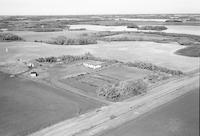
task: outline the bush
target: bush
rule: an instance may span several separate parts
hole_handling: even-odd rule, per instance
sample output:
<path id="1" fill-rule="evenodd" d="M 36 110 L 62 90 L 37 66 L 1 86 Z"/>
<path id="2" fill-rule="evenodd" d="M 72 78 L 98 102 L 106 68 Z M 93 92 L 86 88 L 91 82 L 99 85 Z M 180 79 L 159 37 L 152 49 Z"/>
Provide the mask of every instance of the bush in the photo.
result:
<path id="1" fill-rule="evenodd" d="M 116 84 L 110 85 L 105 85 L 97 90 L 97 95 L 105 98 L 112 101 L 117 101 L 124 98 L 137 95 L 141 94 L 146 92 L 147 85 L 144 81 L 140 80 L 135 80 L 137 81 L 122 81 Z"/>
<path id="2" fill-rule="evenodd" d="M 57 58 L 55 57 L 48 57 L 44 58 L 40 58 L 36 59 L 36 61 L 41 62 L 49 62 L 50 63 L 57 62 Z"/>
<path id="3" fill-rule="evenodd" d="M 24 40 L 22 38 L 16 35 L 9 33 L 0 33 L 0 41 L 19 41 Z"/>
<path id="4" fill-rule="evenodd" d="M 110 117 L 111 120 L 116 118 L 118 116 L 112 115 Z"/>

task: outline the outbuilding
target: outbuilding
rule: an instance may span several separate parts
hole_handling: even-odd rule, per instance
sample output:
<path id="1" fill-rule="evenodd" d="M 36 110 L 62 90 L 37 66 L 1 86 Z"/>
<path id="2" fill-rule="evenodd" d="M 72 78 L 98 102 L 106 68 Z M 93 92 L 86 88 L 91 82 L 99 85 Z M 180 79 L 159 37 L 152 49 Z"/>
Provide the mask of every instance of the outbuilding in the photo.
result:
<path id="1" fill-rule="evenodd" d="M 94 69 L 101 68 L 101 65 L 97 64 L 87 63 L 83 63 L 84 66 L 89 68 Z"/>
<path id="2" fill-rule="evenodd" d="M 36 72 L 31 72 L 30 75 L 32 77 L 37 77 L 38 75 L 38 73 Z"/>
<path id="3" fill-rule="evenodd" d="M 29 68 L 33 68 L 34 66 L 34 64 L 32 63 L 28 63 L 27 65 Z"/>

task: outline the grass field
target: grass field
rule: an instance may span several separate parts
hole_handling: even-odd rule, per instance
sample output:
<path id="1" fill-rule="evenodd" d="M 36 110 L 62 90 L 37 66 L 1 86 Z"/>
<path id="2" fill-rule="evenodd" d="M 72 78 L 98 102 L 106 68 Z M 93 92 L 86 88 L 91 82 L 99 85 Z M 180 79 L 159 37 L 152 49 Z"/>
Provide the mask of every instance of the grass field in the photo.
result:
<path id="1" fill-rule="evenodd" d="M 71 38 L 77 37 L 85 33 L 91 34 L 90 33 L 92 32 L 90 31 L 67 31 L 51 32 L 39 32 L 23 31 L 12 31 L 11 33 L 15 34 L 21 37 L 23 37 L 23 39 L 30 42 L 34 42 L 35 40 L 40 41 L 47 41 L 53 39 L 51 38 L 55 38 L 59 36 L 65 36 Z"/>
<path id="2" fill-rule="evenodd" d="M 0 136 L 14 136 L 19 135 L 21 136 L 53 124 L 66 119 L 71 118 L 80 114 L 101 106 L 101 103 L 73 94 L 65 90 L 60 89 L 56 89 L 42 84 L 27 80 L 19 78 L 12 78 L 6 74 L 0 73 L 0 108 L 1 106 L 0 113 Z"/>
<path id="3" fill-rule="evenodd" d="M 11 62 L 16 62 L 18 58 L 28 61 L 28 60 L 35 59 L 41 57 L 50 56 L 73 55 L 78 55 L 83 54 L 89 52 L 93 54 L 94 56 L 99 57 L 110 59 L 114 59 L 126 62 L 143 61 L 148 62 L 165 67 L 172 69 L 182 70 L 184 72 L 190 71 L 198 68 L 199 64 L 199 58 L 187 57 L 174 54 L 178 49 L 182 49 L 184 47 L 174 43 L 164 43 L 142 42 L 137 42 L 131 41 L 133 42 L 103 42 L 95 45 L 73 46 L 67 46 L 67 47 L 44 44 L 44 43 L 20 42 L 12 42 L 6 43 L 0 42 L 0 50 L 1 54 L 0 59 L 0 63 L 3 64 Z M 8 48 L 8 52 L 6 52 L 6 48 Z"/>

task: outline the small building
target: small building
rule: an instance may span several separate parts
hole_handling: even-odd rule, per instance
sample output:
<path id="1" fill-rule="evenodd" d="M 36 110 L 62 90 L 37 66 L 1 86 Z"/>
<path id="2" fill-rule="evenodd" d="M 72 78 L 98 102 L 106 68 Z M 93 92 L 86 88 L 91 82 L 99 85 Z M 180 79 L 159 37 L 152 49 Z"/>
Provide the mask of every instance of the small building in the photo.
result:
<path id="1" fill-rule="evenodd" d="M 33 68 L 34 66 L 34 64 L 32 63 L 28 63 L 27 65 L 29 68 Z"/>
<path id="2" fill-rule="evenodd" d="M 92 63 L 88 62 L 84 62 L 83 65 L 84 66 L 88 68 L 95 69 L 103 67 L 99 64 Z"/>
<path id="3" fill-rule="evenodd" d="M 36 72 L 31 72 L 30 75 L 32 77 L 37 77 L 38 75 L 38 73 Z"/>

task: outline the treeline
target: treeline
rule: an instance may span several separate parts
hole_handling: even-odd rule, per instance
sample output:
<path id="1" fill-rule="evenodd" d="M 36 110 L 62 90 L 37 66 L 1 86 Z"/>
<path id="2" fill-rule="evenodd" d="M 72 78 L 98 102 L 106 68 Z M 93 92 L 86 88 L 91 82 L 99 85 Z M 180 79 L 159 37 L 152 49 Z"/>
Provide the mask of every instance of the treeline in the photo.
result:
<path id="1" fill-rule="evenodd" d="M 89 53 L 86 53 L 86 54 L 78 56 L 68 55 L 64 55 L 60 57 L 52 57 L 40 58 L 36 59 L 36 61 L 41 62 L 48 62 L 50 63 L 62 61 L 67 63 L 76 61 L 81 60 L 90 60 L 106 62 L 113 63 L 120 63 L 126 65 L 130 67 L 136 67 L 142 69 L 144 69 L 156 72 L 161 72 L 173 75 L 175 75 L 179 76 L 183 74 L 183 72 L 179 70 L 174 70 L 170 69 L 160 66 L 155 65 L 151 63 L 141 62 L 122 62 L 117 60 L 111 59 L 112 60 L 107 59 L 103 59 L 98 57 L 96 57 Z"/>
<path id="2" fill-rule="evenodd" d="M 158 66 L 151 63 L 141 62 L 137 62 L 131 63 L 133 62 L 127 62 L 129 63 L 125 63 L 130 67 L 136 67 L 142 69 L 144 69 L 157 72 L 162 72 L 173 75 L 178 75 L 178 76 L 183 74 L 183 72 L 179 70 L 172 70 L 165 67 Z"/>
<path id="3" fill-rule="evenodd" d="M 37 59 L 35 60 L 41 63 L 47 62 L 50 63 L 58 62 L 58 58 L 52 56 L 50 57 L 43 58 L 43 57 Z"/>
<path id="4" fill-rule="evenodd" d="M 85 37 L 71 38 L 63 36 L 59 36 L 59 37 L 53 39 L 53 40 L 45 42 L 49 44 L 65 45 L 84 45 L 93 44 L 97 44 L 97 40 L 91 37 Z"/>
<path id="5" fill-rule="evenodd" d="M 63 31 L 63 29 L 59 28 L 30 28 L 25 31 L 41 32 L 52 32 Z"/>
<path id="6" fill-rule="evenodd" d="M 0 41 L 19 41 L 24 40 L 22 38 L 16 35 L 9 33 L 0 33 Z"/>
<path id="7" fill-rule="evenodd" d="M 139 95 L 145 93 L 146 93 L 147 85 L 144 81 L 140 80 L 135 80 L 137 81 L 122 81 L 116 84 L 110 85 L 105 85 L 97 90 L 97 95 L 101 97 L 105 98 L 111 101 L 118 101 L 124 99 L 128 97 Z"/>
<path id="8" fill-rule="evenodd" d="M 53 63 L 62 61 L 66 63 L 68 63 L 81 60 L 91 60 L 95 57 L 89 53 L 86 53 L 86 54 L 78 56 L 69 55 L 65 55 L 58 57 L 52 57 L 54 56 L 48 57 L 43 58 L 45 57 L 43 57 L 36 59 L 36 61 L 42 63 L 46 62 L 49 63 Z"/>
<path id="9" fill-rule="evenodd" d="M 142 26 L 137 28 L 139 29 L 137 30 L 153 30 L 160 31 L 167 30 L 167 27 L 163 26 Z"/>
<path id="10" fill-rule="evenodd" d="M 184 22 L 182 20 L 174 19 L 170 19 L 165 21 L 166 22 L 171 22 L 180 23 Z"/>

